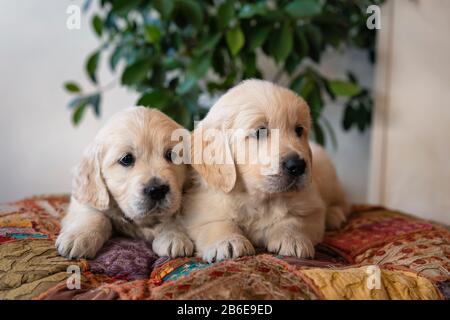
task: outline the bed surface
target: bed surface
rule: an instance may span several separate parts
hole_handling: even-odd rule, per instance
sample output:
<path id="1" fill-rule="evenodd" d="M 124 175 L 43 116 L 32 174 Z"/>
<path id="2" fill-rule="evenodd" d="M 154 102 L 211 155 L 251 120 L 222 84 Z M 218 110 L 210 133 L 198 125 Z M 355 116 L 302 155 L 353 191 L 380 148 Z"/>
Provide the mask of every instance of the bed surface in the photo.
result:
<path id="1" fill-rule="evenodd" d="M 112 238 L 93 260 L 68 260 L 59 256 L 53 245 L 59 231 L 59 220 L 64 214 L 70 199 L 66 196 L 41 196 L 8 204 L 0 205 L 0 299 L 224 299 L 450 299 L 450 232 L 446 227 L 398 212 L 379 207 L 367 206 L 354 206 L 350 220 L 341 231 L 327 233 L 323 242 L 316 247 L 316 257 L 312 260 L 278 256 L 261 252 L 254 256 L 208 264 L 197 258 L 170 259 L 156 256 L 151 250 L 151 246 L 143 241 L 124 238 Z M 81 289 L 68 289 L 67 282 L 73 283 L 74 275 L 70 270 L 80 270 Z"/>

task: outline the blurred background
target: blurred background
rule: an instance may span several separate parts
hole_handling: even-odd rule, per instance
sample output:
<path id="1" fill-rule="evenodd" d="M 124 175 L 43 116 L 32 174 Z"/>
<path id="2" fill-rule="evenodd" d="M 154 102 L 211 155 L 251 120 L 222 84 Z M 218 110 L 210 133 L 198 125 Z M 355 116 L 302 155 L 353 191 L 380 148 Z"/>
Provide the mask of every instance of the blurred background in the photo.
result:
<path id="1" fill-rule="evenodd" d="M 201 117 L 221 91 L 246 77 L 262 77 L 292 88 L 307 98 L 316 115 L 315 140 L 324 143 L 335 163 L 351 202 L 381 204 L 429 219 L 450 223 L 450 171 L 448 142 L 450 138 L 450 2 L 445 0 L 387 0 L 381 7 L 381 29 L 365 31 L 365 9 L 372 1 L 361 1 L 360 7 L 351 12 L 337 1 L 315 1 L 311 0 L 281 1 L 286 17 L 268 14 L 278 8 L 274 1 L 238 1 L 241 6 L 227 7 L 228 1 L 207 1 L 199 8 L 204 11 L 202 20 L 191 23 L 185 16 L 197 18 L 198 7 L 189 0 L 178 2 L 182 9 L 166 8 L 157 0 L 160 17 L 149 14 L 148 20 L 133 16 L 143 1 L 0 0 L 0 151 L 0 201 L 7 202 L 34 195 L 70 192 L 72 168 L 101 125 L 115 112 L 136 104 L 154 104 L 181 122 Z M 113 69 L 110 63 L 120 41 L 128 40 L 150 51 L 117 52 Z M 128 23 L 106 21 L 109 8 L 117 9 L 116 15 L 130 16 Z M 166 22 L 172 19 L 181 27 L 178 40 L 163 36 L 171 30 Z M 74 5 L 80 8 L 79 28 L 68 28 Z M 182 37 L 191 37 L 199 33 L 199 43 L 191 50 Z M 186 14 L 162 19 L 164 10 Z M 216 65 L 221 60 L 230 67 L 221 74 Z M 144 55 L 156 57 L 151 65 L 142 64 Z M 163 69 L 166 81 L 158 82 L 157 68 Z M 163 94 L 172 90 L 177 101 L 172 101 Z M 186 110 L 173 109 L 177 103 L 188 106 Z M 165 45 L 177 44 L 174 50 L 165 51 Z M 180 61 L 165 61 L 179 54 Z M 374 57 L 372 38 L 377 40 Z M 138 36 L 142 36 L 145 45 L 139 45 Z M 301 43 L 304 30 L 307 44 Z M 209 15 L 220 17 L 212 22 Z M 148 74 L 138 72 L 147 68 Z"/>

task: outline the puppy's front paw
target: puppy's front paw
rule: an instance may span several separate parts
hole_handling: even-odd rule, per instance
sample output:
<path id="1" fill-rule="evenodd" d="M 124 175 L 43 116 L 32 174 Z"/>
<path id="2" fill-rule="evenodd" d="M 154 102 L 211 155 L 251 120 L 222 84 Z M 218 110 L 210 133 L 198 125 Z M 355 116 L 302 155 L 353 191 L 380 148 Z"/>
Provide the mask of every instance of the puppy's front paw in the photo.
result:
<path id="1" fill-rule="evenodd" d="M 83 231 L 75 230 L 63 230 L 58 237 L 56 241 L 56 246 L 57 250 L 60 255 L 70 259 L 87 258 L 94 258 L 96 254 L 102 246 L 107 239 L 102 235 L 92 232 Z"/>
<path id="2" fill-rule="evenodd" d="M 152 244 L 153 250 L 158 256 L 168 256 L 172 258 L 179 257 L 190 256 L 193 254 L 194 246 L 191 240 L 184 234 L 180 232 L 169 232 L 156 236 Z"/>
<path id="3" fill-rule="evenodd" d="M 242 256 L 249 255 L 254 255 L 255 251 L 254 247 L 248 239 L 241 235 L 232 235 L 220 240 L 206 248 L 203 253 L 203 259 L 209 262 L 209 263 L 226 259 L 235 258 Z"/>
<path id="4" fill-rule="evenodd" d="M 340 207 L 329 207 L 326 214 L 326 229 L 329 230 L 336 230 L 340 228 L 346 221 L 346 216 L 343 211 Z"/>
<path id="5" fill-rule="evenodd" d="M 276 254 L 287 256 L 295 256 L 299 258 L 313 258 L 315 253 L 314 245 L 311 240 L 307 237 L 302 235 L 297 235 L 285 234 L 269 240 L 267 248 L 269 252 L 278 253 Z"/>

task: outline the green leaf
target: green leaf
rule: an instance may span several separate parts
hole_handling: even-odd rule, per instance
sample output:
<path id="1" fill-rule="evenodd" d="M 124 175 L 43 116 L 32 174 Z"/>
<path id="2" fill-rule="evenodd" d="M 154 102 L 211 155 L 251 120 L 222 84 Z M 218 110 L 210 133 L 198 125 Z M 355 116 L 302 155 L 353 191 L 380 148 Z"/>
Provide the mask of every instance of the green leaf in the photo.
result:
<path id="1" fill-rule="evenodd" d="M 155 7 L 159 12 L 160 13 L 163 20 L 168 20 L 173 10 L 174 6 L 174 1 L 172 0 L 154 0 L 153 2 Z"/>
<path id="2" fill-rule="evenodd" d="M 222 46 L 218 46 L 213 52 L 212 61 L 212 65 L 214 72 L 218 74 L 219 76 L 224 77 L 227 75 L 227 71 L 223 62 L 229 57 L 229 50 L 225 47 L 224 49 Z"/>
<path id="3" fill-rule="evenodd" d="M 131 85 L 131 86 L 139 84 L 143 80 L 145 79 L 148 73 L 152 63 L 149 57 L 138 61 L 126 67 L 122 75 L 121 82 L 125 85 Z"/>
<path id="4" fill-rule="evenodd" d="M 305 76 L 303 80 L 302 81 L 301 87 L 299 93 L 300 95 L 306 99 L 308 98 L 311 93 L 315 90 L 315 84 L 313 80 L 309 76 Z"/>
<path id="5" fill-rule="evenodd" d="M 82 102 L 87 103 L 87 99 L 85 97 L 77 96 L 69 102 L 68 106 L 71 108 L 75 108 L 79 106 Z"/>
<path id="6" fill-rule="evenodd" d="M 350 82 L 355 83 L 357 83 L 357 79 L 354 73 L 350 71 L 348 71 L 347 73 L 348 79 L 349 77 Z"/>
<path id="7" fill-rule="evenodd" d="M 312 61 L 319 62 L 320 58 L 320 55 L 323 48 L 323 38 L 321 30 L 313 24 L 309 24 L 304 27 L 305 34 L 308 40 L 309 46 L 309 57 L 314 60 Z"/>
<path id="8" fill-rule="evenodd" d="M 181 98 L 182 104 L 185 108 L 183 108 L 189 111 L 189 113 L 196 114 L 198 111 L 198 107 L 196 99 L 191 96 L 187 95 Z"/>
<path id="9" fill-rule="evenodd" d="M 197 83 L 198 79 L 198 78 L 192 75 L 188 76 L 177 86 L 176 93 L 180 95 L 183 95 L 189 92 L 194 86 Z"/>
<path id="10" fill-rule="evenodd" d="M 306 35 L 306 33 L 303 28 L 297 28 L 296 37 L 294 43 L 295 50 L 299 55 L 301 59 L 302 59 L 308 56 L 309 50 L 309 46 L 308 41 Z"/>
<path id="11" fill-rule="evenodd" d="M 111 70 L 115 71 L 117 65 L 122 57 L 123 57 L 125 49 L 124 47 L 119 45 L 119 46 L 116 47 L 110 57 L 109 63 Z"/>
<path id="12" fill-rule="evenodd" d="M 88 104 L 92 105 L 93 108 L 96 115 L 96 116 L 100 116 L 100 104 L 101 98 L 100 94 L 94 94 L 88 98 Z"/>
<path id="13" fill-rule="evenodd" d="M 249 53 L 242 56 L 242 62 L 244 69 L 244 70 L 243 74 L 244 78 L 252 78 L 257 77 L 258 73 L 258 70 L 256 62 L 256 54 L 254 53 Z"/>
<path id="14" fill-rule="evenodd" d="M 322 128 L 319 123 L 313 123 L 313 129 L 315 141 L 321 145 L 325 146 L 325 136 Z"/>
<path id="15" fill-rule="evenodd" d="M 256 15 L 262 15 L 266 13 L 267 9 L 267 7 L 265 1 L 253 4 L 244 4 L 239 12 L 239 17 L 243 19 L 251 18 L 252 17 Z"/>
<path id="16" fill-rule="evenodd" d="M 290 77 L 291 76 L 292 76 L 294 72 L 295 72 L 297 68 L 301 63 L 302 60 L 301 59 L 295 51 L 295 46 L 293 50 L 286 60 L 284 64 L 284 69 Z"/>
<path id="17" fill-rule="evenodd" d="M 252 29 L 252 30 L 249 35 L 248 47 L 250 51 L 253 51 L 258 48 L 262 46 L 266 40 L 271 28 L 270 26 L 257 26 Z"/>
<path id="18" fill-rule="evenodd" d="M 96 93 L 88 96 L 79 96 L 75 98 L 69 102 L 69 107 L 75 109 L 75 110 L 81 109 L 80 106 L 86 107 L 90 104 L 92 106 L 94 111 L 97 116 L 100 116 L 100 106 L 101 98 L 100 93 Z M 81 117 L 81 114 L 76 117 Z M 79 110 L 78 112 L 82 112 L 83 111 Z M 75 116 L 75 114 L 72 115 Z"/>
<path id="19" fill-rule="evenodd" d="M 310 108 L 311 115 L 313 122 L 318 120 L 323 110 L 324 102 L 322 98 L 321 89 L 320 85 L 316 81 L 316 80 L 309 69 L 295 78 L 291 83 L 290 87 L 293 91 L 297 92 L 300 96 L 306 100 Z"/>
<path id="20" fill-rule="evenodd" d="M 213 49 L 221 39 L 222 35 L 223 34 L 219 33 L 209 37 L 201 42 L 199 46 L 194 50 L 194 54 L 196 55 L 200 55 Z"/>
<path id="21" fill-rule="evenodd" d="M 306 35 L 312 45 L 315 49 L 316 50 L 320 50 L 321 47 L 323 42 L 323 37 L 321 32 L 320 29 L 313 25 L 306 25 L 305 27 Z"/>
<path id="22" fill-rule="evenodd" d="M 357 126 L 360 132 L 363 132 L 366 125 L 366 110 L 362 107 L 360 106 L 357 113 L 356 112 L 357 118 L 356 117 Z"/>
<path id="23" fill-rule="evenodd" d="M 217 14 L 217 18 L 218 28 L 222 30 L 228 27 L 231 21 L 234 17 L 235 16 L 234 5 L 234 1 L 232 0 L 226 0 L 225 2 L 220 5 Z"/>
<path id="24" fill-rule="evenodd" d="M 179 103 L 175 103 L 169 108 L 164 108 L 163 112 L 186 128 L 188 128 L 192 127 L 192 114 L 189 109 L 188 107 L 187 109 L 188 102 L 187 97 L 184 97 L 180 100 L 183 102 Z"/>
<path id="25" fill-rule="evenodd" d="M 244 45 L 245 43 L 245 38 L 243 33 L 240 27 L 236 25 L 236 27 L 230 30 L 226 33 L 226 39 L 228 47 L 230 51 L 233 56 L 237 55 Z"/>
<path id="26" fill-rule="evenodd" d="M 328 80 L 322 77 L 322 81 L 325 91 L 331 99 L 333 101 L 337 100 L 336 99 L 336 96 L 332 90 L 331 89 L 330 84 Z"/>
<path id="27" fill-rule="evenodd" d="M 116 1 L 111 1 L 112 3 L 112 10 L 118 13 L 118 14 L 125 15 L 130 11 L 138 6 L 142 1 L 143 0 L 114 0 Z"/>
<path id="28" fill-rule="evenodd" d="M 80 93 L 81 91 L 79 85 L 73 82 L 66 82 L 64 85 L 65 88 L 68 92 L 73 93 Z"/>
<path id="29" fill-rule="evenodd" d="M 142 106 L 151 107 L 161 109 L 165 107 L 168 103 L 170 100 L 170 96 L 163 91 L 161 90 L 156 90 L 148 92 L 147 92 L 142 95 L 137 102 L 137 105 Z"/>
<path id="30" fill-rule="evenodd" d="M 96 73 L 98 65 L 100 55 L 100 51 L 96 51 L 89 56 L 86 65 L 86 70 L 89 77 L 94 83 L 97 83 Z"/>
<path id="31" fill-rule="evenodd" d="M 291 83 L 290 88 L 297 93 L 306 100 L 307 100 L 312 110 L 316 106 L 321 107 L 319 98 L 317 100 L 318 92 L 320 96 L 320 88 L 315 82 L 312 76 L 308 73 L 303 73 L 297 76 Z M 311 98 L 312 96 L 316 96 L 315 98 Z M 315 106 L 310 104 L 315 103 Z M 314 115 L 314 112 L 311 113 Z"/>
<path id="32" fill-rule="evenodd" d="M 92 20 L 92 25 L 94 30 L 98 37 L 100 37 L 102 36 L 103 28 L 103 22 L 101 18 L 97 15 L 95 15 Z"/>
<path id="33" fill-rule="evenodd" d="M 185 72 L 189 75 L 192 75 L 198 78 L 200 78 L 204 76 L 208 70 L 211 64 L 211 56 L 209 55 L 204 55 L 206 56 L 201 56 L 194 59 L 192 61 Z"/>
<path id="34" fill-rule="evenodd" d="M 147 41 L 147 42 L 152 44 L 157 43 L 159 42 L 161 35 L 160 29 L 157 26 L 153 25 L 149 25 L 145 26 L 145 38 Z"/>
<path id="35" fill-rule="evenodd" d="M 70 107 L 74 109 L 73 113 L 72 114 L 72 121 L 74 125 L 77 125 L 81 120 L 85 111 L 86 107 L 88 103 L 88 98 L 84 97 L 76 97 L 76 98 L 72 100 L 69 104 Z"/>
<path id="36" fill-rule="evenodd" d="M 329 82 L 329 87 L 332 93 L 337 96 L 344 96 L 351 97 L 357 94 L 361 91 L 361 89 L 357 84 L 350 82 L 342 80 L 332 80 L 330 81 Z"/>
<path id="37" fill-rule="evenodd" d="M 288 22 L 285 22 L 278 37 L 274 41 L 274 49 L 273 53 L 276 61 L 280 62 L 284 61 L 288 57 L 292 50 L 293 44 L 293 39 L 292 28 Z"/>
<path id="38" fill-rule="evenodd" d="M 106 15 L 105 19 L 104 20 L 104 29 L 108 30 L 106 31 L 108 32 L 112 30 L 116 30 L 118 29 L 117 26 L 116 21 L 117 23 L 117 18 L 116 14 L 112 11 L 109 11 Z"/>
<path id="39" fill-rule="evenodd" d="M 195 86 L 199 79 L 203 77 L 209 69 L 211 65 L 211 58 L 210 54 L 205 56 L 202 56 L 195 59 L 191 62 L 186 71 L 186 75 L 183 81 L 178 84 L 176 91 L 178 94 L 183 95 L 187 93 Z"/>
<path id="40" fill-rule="evenodd" d="M 180 60 L 175 58 L 176 57 L 164 56 L 162 59 L 162 66 L 167 70 L 171 70 L 175 69 L 180 68 L 184 65 L 183 64 Z"/>
<path id="41" fill-rule="evenodd" d="M 203 22 L 203 13 L 201 5 L 195 0 L 175 0 L 175 9 L 179 10 L 186 18 L 190 22 L 197 27 L 201 26 Z"/>
<path id="42" fill-rule="evenodd" d="M 267 11 L 264 15 L 264 20 L 267 20 L 271 22 L 271 23 L 282 22 L 285 20 L 286 20 L 286 15 L 282 10 L 276 9 L 275 10 L 271 10 Z"/>
<path id="43" fill-rule="evenodd" d="M 322 6 L 321 1 L 315 0 L 296 0 L 290 2 L 284 9 L 287 14 L 295 18 L 304 18 L 316 16 L 322 12 Z"/>
<path id="44" fill-rule="evenodd" d="M 145 81 L 145 85 L 150 85 L 150 87 L 157 87 L 155 88 L 161 87 L 165 87 L 164 82 L 165 84 L 165 78 L 166 74 L 165 71 L 161 65 L 157 62 L 152 67 L 151 73 L 150 80 L 149 82 Z"/>
<path id="45" fill-rule="evenodd" d="M 305 77 L 304 74 L 301 74 L 297 76 L 297 77 L 293 79 L 290 85 L 290 89 L 297 93 L 299 93 L 301 92 L 304 78 Z"/>
<path id="46" fill-rule="evenodd" d="M 352 106 L 348 105 L 347 105 L 345 110 L 344 113 L 342 124 L 344 130 L 347 131 L 350 129 L 353 123 L 355 115 L 355 111 Z"/>
<path id="47" fill-rule="evenodd" d="M 77 107 L 76 108 L 72 115 L 72 121 L 74 125 L 78 125 L 80 122 L 84 114 L 86 107 L 85 103 L 84 105 L 80 105 Z"/>
<path id="48" fill-rule="evenodd" d="M 321 91 L 319 86 L 315 83 L 314 82 L 313 88 L 307 96 L 305 96 L 309 104 L 311 109 L 311 113 L 313 120 L 313 121 L 317 121 L 319 118 L 322 112 L 324 104 L 321 94 Z"/>

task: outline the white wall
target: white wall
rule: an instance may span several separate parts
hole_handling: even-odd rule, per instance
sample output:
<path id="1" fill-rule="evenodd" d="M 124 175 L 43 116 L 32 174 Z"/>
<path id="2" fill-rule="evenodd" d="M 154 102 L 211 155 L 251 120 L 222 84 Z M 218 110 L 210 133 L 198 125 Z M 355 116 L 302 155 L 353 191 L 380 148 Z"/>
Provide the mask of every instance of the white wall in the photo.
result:
<path id="1" fill-rule="evenodd" d="M 362 133 L 354 127 L 348 132 L 343 131 L 341 125 L 344 109 L 343 105 L 335 102 L 326 107 L 324 115 L 330 122 L 336 133 L 338 144 L 337 149 L 332 148 L 331 143 L 327 144 L 327 149 L 333 160 L 336 166 L 339 177 L 343 184 L 350 200 L 354 203 L 365 203 L 367 200 L 371 137 L 369 129 Z M 345 79 L 346 71 L 350 70 L 354 72 L 362 86 L 369 88 L 373 87 L 374 73 L 373 65 L 369 61 L 367 54 L 361 51 L 351 50 L 346 54 L 340 55 L 328 54 L 322 64 L 322 71 L 331 77 L 341 77 Z"/>
<path id="2" fill-rule="evenodd" d="M 372 157 L 370 200 L 426 218 L 450 224 L 450 59 L 450 4 L 449 0 L 417 1 L 396 0 L 390 2 L 384 10 L 385 14 L 380 35 L 380 62 L 377 83 L 377 106 Z"/>
<path id="3" fill-rule="evenodd" d="M 91 140 L 102 121 L 114 112 L 134 103 L 136 96 L 118 88 L 106 93 L 103 102 L 103 115 L 100 122 L 90 112 L 78 128 L 73 127 L 70 120 L 71 113 L 67 106 L 69 97 L 62 88 L 63 82 L 69 79 L 84 80 L 80 82 L 85 87 L 89 84 L 83 71 L 85 57 L 98 45 L 90 29 L 90 25 L 85 16 L 82 20 L 81 30 L 67 30 L 66 25 L 66 10 L 69 4 L 81 4 L 83 1 L 55 0 L 40 1 L 36 0 L 0 0 L 0 7 L 0 165 L 0 201 L 9 201 L 36 194 L 69 192 L 70 188 L 70 170 L 78 160 L 84 147 Z M 107 83 L 111 77 L 105 72 L 101 78 L 102 83 Z"/>
<path id="4" fill-rule="evenodd" d="M 81 4 L 83 1 L 55 0 L 0 0 L 0 149 L 2 153 L 0 160 L 0 201 L 11 201 L 27 196 L 45 193 L 60 193 L 70 191 L 70 170 L 78 160 L 84 147 L 92 138 L 103 121 L 114 112 L 134 103 L 137 95 L 117 87 L 104 95 L 102 119 L 98 121 L 90 112 L 79 128 L 72 127 L 70 120 L 70 112 L 67 106 L 69 97 L 62 88 L 63 82 L 69 79 L 82 80 L 82 85 L 86 86 L 88 82 L 83 71 L 84 59 L 98 44 L 90 29 L 89 21 L 84 16 L 81 30 L 70 30 L 66 28 L 67 6 L 71 4 Z M 362 202 L 366 201 L 368 163 L 369 133 L 361 135 L 354 130 L 349 134 L 340 131 L 342 107 L 332 104 L 326 108 L 326 115 L 338 132 L 339 146 L 337 150 L 330 149 L 342 180 L 353 201 Z M 365 84 L 371 85 L 373 71 L 364 56 L 357 52 L 345 56 L 328 55 L 323 67 L 325 73 L 336 76 L 343 75 L 347 67 L 351 67 L 362 79 Z M 108 83 L 112 77 L 105 66 L 100 83 Z"/>

